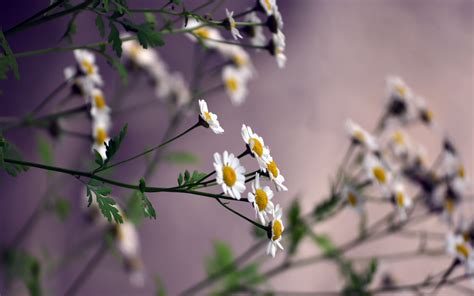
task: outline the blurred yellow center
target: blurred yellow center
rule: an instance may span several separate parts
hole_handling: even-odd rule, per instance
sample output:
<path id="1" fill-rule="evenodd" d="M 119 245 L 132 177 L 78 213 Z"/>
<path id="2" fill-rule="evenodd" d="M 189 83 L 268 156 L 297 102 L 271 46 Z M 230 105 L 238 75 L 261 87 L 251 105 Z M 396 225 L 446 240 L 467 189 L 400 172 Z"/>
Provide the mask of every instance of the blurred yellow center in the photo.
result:
<path id="1" fill-rule="evenodd" d="M 210 32 L 204 28 L 200 28 L 193 31 L 197 36 L 198 36 L 202 38 L 207 39 L 210 37 Z"/>
<path id="2" fill-rule="evenodd" d="M 251 138 L 250 141 L 249 140 L 253 152 L 260 157 L 262 157 L 263 153 L 263 146 L 261 142 L 256 138 Z"/>
<path id="3" fill-rule="evenodd" d="M 465 258 L 468 258 L 469 256 L 469 251 L 466 245 L 467 244 L 457 244 L 456 247 L 456 251 L 460 254 Z"/>
<path id="4" fill-rule="evenodd" d="M 90 75 L 94 73 L 94 68 L 93 64 L 86 60 L 83 60 L 81 63 L 81 64 L 84 69 L 86 73 L 86 74 Z"/>
<path id="5" fill-rule="evenodd" d="M 397 204 L 399 207 L 403 207 L 404 206 L 405 198 L 403 193 L 401 192 L 397 192 L 396 195 L 396 200 Z"/>
<path id="6" fill-rule="evenodd" d="M 99 109 L 101 109 L 105 107 L 106 105 L 104 97 L 101 95 L 96 95 L 94 96 L 95 106 Z"/>
<path id="7" fill-rule="evenodd" d="M 105 141 L 107 138 L 107 133 L 104 128 L 98 128 L 96 132 L 97 132 L 96 139 L 96 143 L 99 145 L 103 145 Z"/>
<path id="8" fill-rule="evenodd" d="M 399 93 L 401 97 L 405 97 L 405 96 L 407 92 L 407 88 L 401 85 L 397 85 L 396 87 L 395 85 L 395 90 Z"/>
<path id="9" fill-rule="evenodd" d="M 463 165 L 460 165 L 458 169 L 458 173 L 457 171 L 459 177 L 461 178 L 465 178 L 465 169 Z"/>
<path id="10" fill-rule="evenodd" d="M 209 112 L 204 112 L 204 119 L 208 122 L 212 120 L 211 116 Z"/>
<path id="11" fill-rule="evenodd" d="M 141 49 L 140 45 L 134 44 L 131 49 L 131 55 L 133 59 L 137 59 L 138 55 L 139 56 Z"/>
<path id="12" fill-rule="evenodd" d="M 236 79 L 234 78 L 230 78 L 226 80 L 226 85 L 229 90 L 233 93 L 235 93 L 237 91 L 238 87 L 238 83 Z"/>
<path id="13" fill-rule="evenodd" d="M 279 173 L 279 172 L 276 162 L 272 160 L 269 164 L 268 162 L 267 168 L 270 173 L 271 173 L 274 178 L 278 177 Z"/>
<path id="14" fill-rule="evenodd" d="M 381 183 L 386 183 L 387 179 L 386 173 L 384 169 L 383 168 L 379 166 L 376 166 L 372 168 L 372 171 L 375 178 Z"/>
<path id="15" fill-rule="evenodd" d="M 448 213 L 453 213 L 455 206 L 454 201 L 450 198 L 449 198 L 445 200 L 445 208 Z"/>
<path id="16" fill-rule="evenodd" d="M 354 131 L 353 136 L 354 139 L 362 143 L 365 143 L 366 138 L 363 132 L 359 130 L 355 130 L 357 131 Z"/>
<path id="17" fill-rule="evenodd" d="M 470 233 L 468 231 L 464 231 L 466 232 L 463 232 L 462 236 L 463 236 L 464 241 L 469 242 L 470 238 Z"/>
<path id="18" fill-rule="evenodd" d="M 280 238 L 283 231 L 283 227 L 281 221 L 279 220 L 275 220 L 273 223 L 273 235 L 272 240 L 278 240 Z"/>
<path id="19" fill-rule="evenodd" d="M 347 198 L 348 201 L 351 206 L 355 207 L 357 204 L 357 197 L 351 192 L 349 192 Z"/>
<path id="20" fill-rule="evenodd" d="M 263 189 L 256 189 L 255 196 L 255 201 L 258 207 L 259 211 L 263 211 L 266 209 L 268 202 L 268 197 L 266 193 Z"/>
<path id="21" fill-rule="evenodd" d="M 271 0 L 264 0 L 265 5 L 268 11 L 272 11 L 272 9 Z"/>
<path id="22" fill-rule="evenodd" d="M 427 108 L 424 112 L 426 118 L 428 122 L 431 122 L 434 116 L 434 115 L 433 111 L 432 111 L 428 109 Z"/>
<path id="23" fill-rule="evenodd" d="M 247 60 L 242 56 L 240 55 L 234 55 L 233 58 L 234 63 L 239 66 L 243 66 L 247 64 Z"/>
<path id="24" fill-rule="evenodd" d="M 396 144 L 400 145 L 404 145 L 405 143 L 405 139 L 403 133 L 400 131 L 398 131 L 393 134 L 393 140 Z"/>
<path id="25" fill-rule="evenodd" d="M 231 187 L 236 183 L 237 177 L 235 170 L 231 167 L 227 165 L 223 167 L 223 176 L 224 182 L 227 186 Z"/>

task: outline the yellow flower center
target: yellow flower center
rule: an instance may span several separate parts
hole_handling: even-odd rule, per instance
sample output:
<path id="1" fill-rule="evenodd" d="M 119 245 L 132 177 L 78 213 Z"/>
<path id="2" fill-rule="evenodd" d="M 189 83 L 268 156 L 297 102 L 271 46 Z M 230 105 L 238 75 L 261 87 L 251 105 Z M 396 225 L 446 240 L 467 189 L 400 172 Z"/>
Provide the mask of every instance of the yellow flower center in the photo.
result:
<path id="1" fill-rule="evenodd" d="M 193 33 L 202 38 L 207 39 L 210 37 L 210 32 L 204 28 L 200 28 L 193 31 Z"/>
<path id="2" fill-rule="evenodd" d="M 401 85 L 397 85 L 396 87 L 395 85 L 395 90 L 399 93 L 401 97 L 405 97 L 405 96 L 407 92 L 407 88 Z"/>
<path id="3" fill-rule="evenodd" d="M 381 183 L 386 183 L 387 179 L 386 173 L 384 169 L 383 168 L 379 166 L 374 166 L 372 170 L 374 177 Z"/>
<path id="4" fill-rule="evenodd" d="M 266 7 L 268 11 L 271 11 L 272 9 L 271 1 L 269 0 L 265 0 L 264 2 Z"/>
<path id="5" fill-rule="evenodd" d="M 138 45 L 134 44 L 131 49 L 131 55 L 133 59 L 137 59 L 138 55 L 139 56 L 141 49 L 142 48 Z"/>
<path id="6" fill-rule="evenodd" d="M 465 232 L 464 231 L 462 235 L 464 240 L 464 241 L 469 242 L 470 238 L 470 233 L 466 231 Z"/>
<path id="7" fill-rule="evenodd" d="M 272 160 L 267 166 L 267 168 L 274 178 L 278 177 L 279 173 L 279 172 L 276 162 Z"/>
<path id="8" fill-rule="evenodd" d="M 104 97 L 101 95 L 95 95 L 94 98 L 95 104 L 98 109 L 101 109 L 105 107 L 106 105 Z"/>
<path id="9" fill-rule="evenodd" d="M 94 68 L 93 64 L 86 60 L 83 60 L 81 63 L 82 67 L 84 68 L 87 75 L 90 75 L 94 73 Z"/>
<path id="10" fill-rule="evenodd" d="M 454 211 L 455 205 L 454 201 L 450 198 L 447 198 L 445 201 L 445 205 L 444 203 L 445 208 L 448 213 L 453 213 Z"/>
<path id="11" fill-rule="evenodd" d="M 231 187 L 236 183 L 237 177 L 235 170 L 231 167 L 227 165 L 226 164 L 223 168 L 223 176 L 224 182 L 227 186 Z"/>
<path id="12" fill-rule="evenodd" d="M 469 254 L 469 251 L 466 245 L 467 244 L 457 244 L 456 247 L 456 251 L 460 254 L 465 258 L 468 258 Z"/>
<path id="13" fill-rule="evenodd" d="M 347 198 L 348 201 L 351 206 L 355 207 L 357 204 L 357 197 L 351 192 L 349 192 Z"/>
<path id="14" fill-rule="evenodd" d="M 465 169 L 463 165 L 460 165 L 457 172 L 459 177 L 461 178 L 465 178 Z"/>
<path id="15" fill-rule="evenodd" d="M 99 145 L 103 145 L 105 141 L 107 138 L 107 133 L 104 128 L 98 128 L 96 132 L 97 132 L 96 139 L 96 143 Z"/>
<path id="16" fill-rule="evenodd" d="M 239 66 L 245 66 L 247 64 L 247 60 L 242 56 L 238 55 L 234 55 L 233 58 L 234 63 Z"/>
<path id="17" fill-rule="evenodd" d="M 397 192 L 396 195 L 396 200 L 397 204 L 399 207 L 403 207 L 404 206 L 405 198 L 403 193 L 401 192 Z"/>
<path id="18" fill-rule="evenodd" d="M 365 143 L 366 138 L 363 132 L 359 130 L 355 130 L 357 131 L 354 131 L 353 136 L 354 139 L 361 143 Z"/>
<path id="19" fill-rule="evenodd" d="M 266 209 L 268 202 L 268 197 L 266 193 L 263 189 L 256 189 L 255 196 L 255 201 L 258 207 L 259 211 L 263 211 Z"/>
<path id="20" fill-rule="evenodd" d="M 233 93 L 235 93 L 237 91 L 238 87 L 238 83 L 236 79 L 234 78 L 230 78 L 226 80 L 226 85 L 229 90 Z"/>
<path id="21" fill-rule="evenodd" d="M 260 157 L 262 157 L 263 153 L 263 146 L 261 142 L 256 138 L 251 138 L 250 141 L 249 140 L 253 152 L 256 154 Z"/>
<path id="22" fill-rule="evenodd" d="M 275 220 L 273 223 L 273 235 L 272 240 L 274 241 L 279 239 L 280 238 L 283 231 L 283 227 L 281 221 L 279 220 Z"/>
<path id="23" fill-rule="evenodd" d="M 405 139 L 403 133 L 400 131 L 398 131 L 393 134 L 393 140 L 396 144 L 400 145 L 404 145 L 405 143 Z"/>
<path id="24" fill-rule="evenodd" d="M 434 115 L 433 111 L 428 109 L 427 109 L 423 111 L 423 115 L 427 122 L 432 122 Z"/>
<path id="25" fill-rule="evenodd" d="M 208 122 L 212 120 L 211 116 L 209 112 L 204 112 L 204 119 Z"/>

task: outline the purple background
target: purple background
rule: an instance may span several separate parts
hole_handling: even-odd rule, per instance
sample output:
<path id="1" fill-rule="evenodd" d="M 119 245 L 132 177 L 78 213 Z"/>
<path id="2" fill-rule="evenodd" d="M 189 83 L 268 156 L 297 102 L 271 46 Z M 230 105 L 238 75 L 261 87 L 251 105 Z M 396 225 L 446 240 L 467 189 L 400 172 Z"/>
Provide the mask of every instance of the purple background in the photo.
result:
<path id="1" fill-rule="evenodd" d="M 243 106 L 234 108 L 223 92 L 207 98 L 212 110 L 216 112 L 226 132 L 223 136 L 216 136 L 206 130 L 200 129 L 172 144 L 171 149 L 195 152 L 202 160 L 195 169 L 207 171 L 212 169 L 212 153 L 225 150 L 240 153 L 242 149 L 240 130 L 242 122 L 251 125 L 259 134 L 263 135 L 287 180 L 290 191 L 276 197 L 285 207 L 294 195 L 299 194 L 307 211 L 328 192 L 328 177 L 333 175 L 347 144 L 343 129 L 345 119 L 349 117 L 370 128 L 374 125 L 382 106 L 385 75 L 398 73 L 419 93 L 426 97 L 435 112 L 436 120 L 453 138 L 463 154 L 468 174 L 474 172 L 473 110 L 474 23 L 473 18 L 474 5 L 472 1 L 301 1 L 278 1 L 285 23 L 288 63 L 284 70 L 279 70 L 274 60 L 264 52 L 251 54 L 260 76 L 250 84 L 250 94 Z M 203 259 L 212 253 L 212 240 L 217 239 L 230 242 L 237 254 L 245 250 L 251 242 L 250 227 L 209 199 L 171 194 L 150 194 L 158 215 L 157 221 L 144 221 L 140 231 L 148 278 L 145 289 L 135 289 L 130 286 L 117 258 L 108 255 L 80 292 L 94 295 L 115 294 L 149 295 L 154 289 L 153 276 L 159 273 L 171 296 L 204 277 Z M 26 114 L 63 79 L 63 68 L 74 63 L 72 53 L 54 53 L 48 55 L 19 59 L 21 80 L 0 81 L 4 93 L 0 98 L 0 116 L 20 116 Z M 10 241 L 23 224 L 45 191 L 47 176 L 44 171 L 33 169 L 15 179 L 0 173 L 0 242 L 2 246 Z M 39 256 L 46 247 L 52 257 L 63 254 L 94 233 L 76 210 L 64 225 L 51 216 L 40 220 L 33 234 L 22 245 Z M 125 122 L 129 123 L 129 134 L 119 156 L 126 157 L 158 143 L 166 127 L 168 113 L 164 105 L 158 102 L 138 113 L 122 114 L 113 119 L 116 132 Z M 275 287 L 285 290 L 315 291 L 339 288 L 340 280 L 333 265 L 324 263 L 318 266 L 300 269 L 278 278 Z M 8 40 L 14 52 L 55 46 L 66 27 L 67 17 L 17 34 Z M 83 140 L 65 137 L 54 143 L 56 166 L 82 167 L 91 160 L 89 144 Z M 188 78 L 192 68 L 192 45 L 183 35 L 166 37 L 167 46 L 158 50 L 173 71 L 183 71 Z M 395 265 L 382 263 L 381 270 L 394 270 L 401 282 L 412 282 L 423 279 L 428 272 L 440 270 L 450 261 L 446 258 L 427 261 L 416 260 Z M 8 1 L 1 4 L 0 26 L 5 29 L 44 7 L 48 1 Z M 354 236 L 357 215 L 346 210 L 338 219 L 319 227 L 318 231 L 332 233 L 337 242 L 343 242 Z M 46 288 L 53 294 L 61 294 L 94 251 L 95 246 L 84 252 L 85 256 L 66 268 L 54 278 L 46 280 Z M 6 137 L 20 147 L 25 159 L 39 161 L 35 143 L 37 130 L 27 128 L 7 133 Z M 359 255 L 369 255 L 381 250 L 390 251 L 413 247 L 411 241 L 390 239 L 353 251 Z M 79 17 L 78 32 L 75 41 L 79 44 L 99 40 L 91 14 L 87 13 Z M 63 183 L 60 192 L 77 210 L 81 202 L 83 188 L 73 177 L 60 177 Z M 175 185 L 177 174 L 186 168 L 163 164 L 148 183 L 157 186 Z M 139 160 L 116 171 L 114 177 L 131 183 L 139 181 L 145 161 Z M 424 143 L 431 159 L 438 153 L 439 139 L 430 135 L 425 129 L 417 128 L 412 133 Z M 126 106 L 149 100 L 154 95 L 143 80 L 126 99 Z M 106 84 L 105 93 L 110 96 L 119 82 L 117 73 L 98 58 Z M 70 130 L 89 131 L 87 119 L 79 117 L 65 123 Z M 304 256 L 319 252 L 307 243 L 301 251 Z M 184 121 L 178 130 L 183 130 L 195 122 L 194 115 Z M 375 205 L 373 219 L 382 214 L 386 207 Z M 253 215 L 251 208 L 236 206 L 249 216 Z M 428 224 L 440 231 L 444 229 L 435 220 Z M 144 7 L 161 5 L 153 1 L 142 1 Z M 114 189 L 114 196 L 126 196 L 127 192 Z M 253 169 L 254 162 L 244 160 L 247 170 Z M 472 215 L 472 207 L 466 206 L 461 211 Z M 187 1 L 189 8 L 203 2 Z M 236 9 L 236 3 L 222 6 Z M 224 17 L 221 9 L 214 18 Z M 15 287 L 20 295 L 22 287 Z"/>

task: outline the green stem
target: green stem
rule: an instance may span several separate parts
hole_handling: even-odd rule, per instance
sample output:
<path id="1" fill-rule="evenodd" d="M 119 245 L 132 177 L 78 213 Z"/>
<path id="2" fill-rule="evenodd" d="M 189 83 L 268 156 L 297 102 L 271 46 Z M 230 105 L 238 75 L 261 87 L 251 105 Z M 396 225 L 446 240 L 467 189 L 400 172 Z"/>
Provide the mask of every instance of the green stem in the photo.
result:
<path id="1" fill-rule="evenodd" d="M 268 227 L 260 224 L 252 220 L 236 211 L 228 206 L 219 199 L 221 198 L 216 198 L 216 199 L 219 203 L 222 206 L 231 212 L 235 214 L 245 220 L 257 227 L 267 232 L 268 231 Z"/>
<path id="2" fill-rule="evenodd" d="M 112 185 L 128 189 L 137 190 L 141 190 L 140 185 L 130 184 L 126 183 L 102 177 L 89 172 L 75 170 L 59 167 L 52 166 L 31 162 L 6 158 L 4 158 L 4 162 L 9 163 L 30 167 L 33 167 L 45 170 L 57 172 L 74 176 L 77 178 L 84 177 L 92 179 Z M 148 187 L 142 188 L 145 192 L 157 192 L 180 193 L 184 193 L 212 198 L 215 199 L 219 198 L 221 199 L 237 201 L 237 200 L 231 197 L 218 194 L 189 190 L 178 189 L 172 188 L 152 187 Z M 241 199 L 240 202 L 248 202 L 248 199 Z"/>
<path id="3" fill-rule="evenodd" d="M 6 35 L 12 34 L 25 29 L 36 26 L 38 25 L 55 19 L 86 8 L 87 6 L 93 2 L 93 0 L 88 0 L 84 2 L 75 6 L 57 13 L 43 17 L 34 21 L 29 22 L 17 27 L 7 31 L 5 34 Z"/>
<path id="4" fill-rule="evenodd" d="M 64 88 L 68 85 L 69 81 L 70 80 L 65 80 L 57 87 L 46 97 L 38 104 L 28 116 L 32 117 L 33 116 L 39 112 L 48 102 L 52 99 Z"/>
<path id="5" fill-rule="evenodd" d="M 158 145 L 148 149 L 143 152 L 126 159 L 110 165 L 95 170 L 94 173 L 96 173 L 107 170 L 109 169 L 125 163 L 136 159 L 147 154 L 156 150 L 174 141 L 188 133 L 194 129 L 202 125 L 199 122 L 194 125 L 183 132 L 172 138 Z"/>

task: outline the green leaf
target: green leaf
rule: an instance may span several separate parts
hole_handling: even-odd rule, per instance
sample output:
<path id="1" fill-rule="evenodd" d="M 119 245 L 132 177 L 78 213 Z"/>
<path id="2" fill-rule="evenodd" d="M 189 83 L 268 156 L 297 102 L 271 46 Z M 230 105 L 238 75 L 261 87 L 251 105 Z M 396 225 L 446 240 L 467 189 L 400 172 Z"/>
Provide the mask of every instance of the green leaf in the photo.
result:
<path id="1" fill-rule="evenodd" d="M 128 81 L 128 73 L 125 67 L 120 61 L 119 59 L 112 59 L 112 63 L 111 64 L 118 72 L 123 84 L 126 85 L 127 85 Z"/>
<path id="2" fill-rule="evenodd" d="M 146 186 L 145 181 L 142 177 L 139 183 L 140 195 L 142 203 L 143 213 L 145 217 L 150 218 L 156 219 L 156 212 L 152 204 L 146 196 L 145 194 L 145 190 Z"/>
<path id="3" fill-rule="evenodd" d="M 108 37 L 108 41 L 110 45 L 111 44 L 114 51 L 118 57 L 121 57 L 122 53 L 122 40 L 121 40 L 119 32 L 116 27 L 112 21 L 109 22 L 110 32 Z"/>
<path id="4" fill-rule="evenodd" d="M 53 150 L 52 146 L 48 139 L 42 136 L 38 136 L 37 139 L 37 149 L 41 159 L 43 163 L 49 165 L 53 165 L 54 161 Z"/>
<path id="5" fill-rule="evenodd" d="M 69 215 L 71 206 L 69 200 L 63 198 L 59 198 L 55 200 L 54 205 L 54 209 L 56 214 L 60 220 L 61 221 L 65 221 Z"/>
<path id="6" fill-rule="evenodd" d="M 229 267 L 229 271 L 233 271 L 237 267 L 232 265 L 234 261 L 234 256 L 232 250 L 229 245 L 224 242 L 220 241 L 215 241 L 213 244 L 214 252 L 214 256 L 206 258 L 206 272 L 208 276 L 218 272 L 224 267 Z"/>
<path id="7" fill-rule="evenodd" d="M 138 26 L 137 29 L 138 29 L 137 36 L 139 42 L 142 46 L 145 49 L 149 47 L 163 46 L 165 43 L 160 32 L 154 31 L 152 25 L 151 27 L 149 23 L 145 23 Z"/>
<path id="8" fill-rule="evenodd" d="M 104 38 L 105 36 L 105 26 L 102 17 L 98 14 L 96 18 L 95 23 L 101 37 Z"/>
<path id="9" fill-rule="evenodd" d="M 28 290 L 30 295 L 37 296 L 42 295 L 41 282 L 41 265 L 39 260 L 35 257 L 28 253 L 24 251 L 16 250 L 6 250 L 3 256 L 3 261 L 5 268 L 5 272 L 8 278 L 17 278 L 21 280 Z"/>
<path id="10" fill-rule="evenodd" d="M 60 40 L 67 39 L 69 43 L 73 43 L 73 38 L 77 31 L 77 27 L 75 21 L 78 14 L 79 13 L 74 13 L 69 22 L 68 23 L 67 27 L 65 32 L 60 39 Z"/>
<path id="11" fill-rule="evenodd" d="M 2 30 L 0 28 L 0 45 L 5 53 L 0 58 L 0 79 L 5 79 L 8 69 L 12 70 L 16 79 L 19 80 L 20 78 L 18 66 L 17 62 L 11 49 Z"/>
<path id="12" fill-rule="evenodd" d="M 301 209 L 299 201 L 296 197 L 292 203 L 288 212 L 288 227 L 290 230 L 289 234 L 288 234 L 290 242 L 288 250 L 289 254 L 294 254 L 302 240 L 307 232 L 307 228 L 301 216 Z"/>
<path id="13" fill-rule="evenodd" d="M 119 133 L 119 135 L 114 137 L 107 142 L 109 143 L 105 143 L 106 151 L 106 156 L 107 158 L 103 161 L 102 165 L 100 165 L 100 161 L 96 152 L 95 158 L 96 156 L 96 163 L 99 164 L 99 168 L 95 169 L 97 170 L 101 168 L 106 166 L 119 150 L 122 142 L 126 135 L 127 134 L 128 124 L 125 124 Z"/>
<path id="14" fill-rule="evenodd" d="M 159 275 L 155 275 L 155 282 L 156 290 L 155 295 L 158 296 L 165 296 L 167 295 L 166 291 L 165 286 L 162 281 L 160 276 Z"/>
<path id="15" fill-rule="evenodd" d="M 178 186 L 182 187 L 186 186 L 187 189 L 191 189 L 196 187 L 199 183 L 207 174 L 205 173 L 199 172 L 195 170 L 192 174 L 187 170 L 185 170 L 184 175 L 182 172 L 178 177 Z"/>
<path id="16" fill-rule="evenodd" d="M 97 164 L 101 167 L 102 167 L 104 163 L 104 159 L 103 161 L 101 154 L 95 149 L 94 148 L 95 160 L 96 164 Z"/>
<path id="17" fill-rule="evenodd" d="M 327 218 L 336 207 L 339 203 L 340 199 L 339 195 L 333 194 L 330 198 L 325 200 L 321 202 L 316 205 L 313 211 L 313 214 L 315 221 L 322 221 Z"/>
<path id="18" fill-rule="evenodd" d="M 144 216 L 144 213 L 142 203 L 141 192 L 139 191 L 134 191 L 130 198 L 128 199 L 126 207 L 127 211 L 127 216 L 130 221 L 136 225 L 140 225 L 141 222 Z"/>
<path id="19" fill-rule="evenodd" d="M 7 158 L 17 160 L 23 160 L 16 146 L 8 142 L 0 135 L 0 165 L 10 176 L 16 177 L 20 173 L 28 170 L 29 167 L 21 165 L 4 162 L 4 158 Z"/>
<path id="20" fill-rule="evenodd" d="M 168 153 L 164 158 L 164 160 L 172 164 L 177 165 L 194 165 L 198 163 L 199 163 L 199 158 L 195 155 L 189 152 L 179 151 L 175 151 Z"/>
<path id="21" fill-rule="evenodd" d="M 89 182 L 86 186 L 86 193 L 88 197 L 88 207 L 93 202 L 94 194 L 96 199 L 97 204 L 105 218 L 111 223 L 113 219 L 117 223 L 123 223 L 123 219 L 117 207 L 116 208 L 116 203 L 114 199 L 107 196 L 111 194 L 111 189 L 106 187 L 101 187 L 93 182 Z"/>
<path id="22" fill-rule="evenodd" d="M 152 26 L 153 28 L 153 30 L 156 26 L 157 22 L 156 18 L 154 14 L 150 12 L 145 12 L 144 14 L 146 22 Z"/>
<path id="23" fill-rule="evenodd" d="M 313 238 L 314 241 L 319 247 L 323 252 L 324 255 L 328 257 L 335 257 L 339 256 L 338 253 L 336 246 L 335 246 L 327 235 L 314 235 Z"/>

